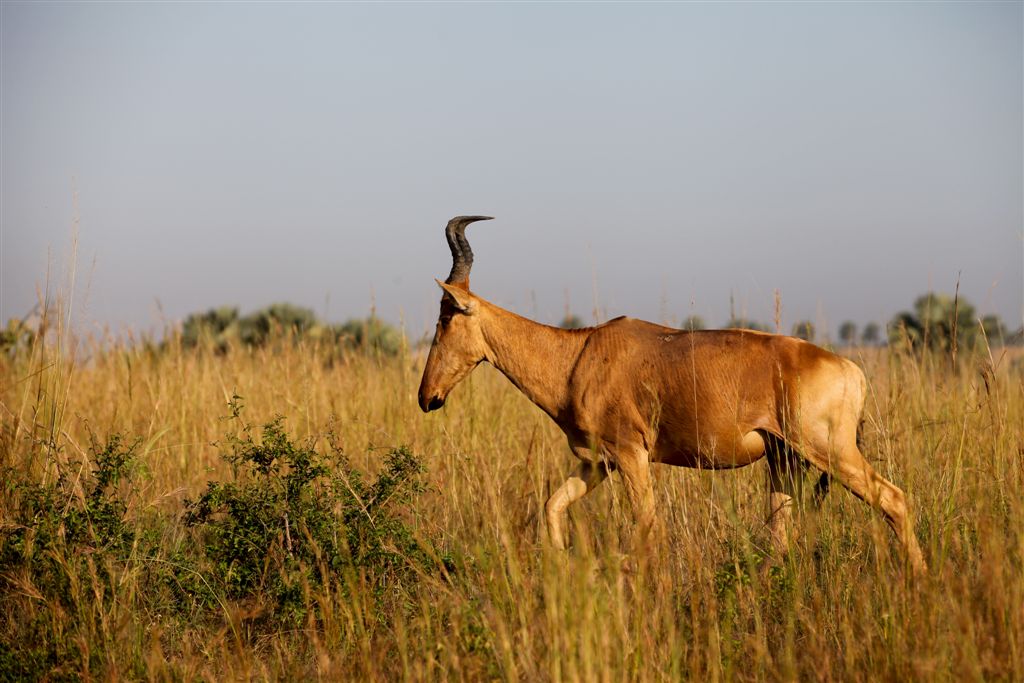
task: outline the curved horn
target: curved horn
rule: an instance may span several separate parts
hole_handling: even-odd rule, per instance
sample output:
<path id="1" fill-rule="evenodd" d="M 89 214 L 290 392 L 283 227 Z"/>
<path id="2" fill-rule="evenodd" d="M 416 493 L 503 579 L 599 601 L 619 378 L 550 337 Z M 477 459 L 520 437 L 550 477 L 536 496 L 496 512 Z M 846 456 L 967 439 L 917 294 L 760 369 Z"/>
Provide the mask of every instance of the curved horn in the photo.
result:
<path id="1" fill-rule="evenodd" d="M 446 284 L 461 284 L 468 290 L 469 276 L 473 261 L 473 254 L 465 235 L 465 230 L 468 225 L 477 221 L 490 220 L 494 217 L 474 215 L 476 216 L 457 216 L 449 221 L 446 228 L 446 236 L 453 258 L 453 265 L 450 273 L 446 280 Z"/>

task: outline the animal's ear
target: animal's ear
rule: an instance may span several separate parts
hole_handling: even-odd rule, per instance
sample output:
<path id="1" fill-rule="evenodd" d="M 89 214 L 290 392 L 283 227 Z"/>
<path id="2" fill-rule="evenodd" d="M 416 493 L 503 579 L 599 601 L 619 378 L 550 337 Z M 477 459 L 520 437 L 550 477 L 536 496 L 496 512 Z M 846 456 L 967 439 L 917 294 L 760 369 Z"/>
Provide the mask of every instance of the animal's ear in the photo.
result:
<path id="1" fill-rule="evenodd" d="M 476 303 L 472 294 L 465 289 L 434 279 L 437 283 L 450 297 L 458 309 L 464 313 L 469 314 L 473 313 L 476 307 Z"/>

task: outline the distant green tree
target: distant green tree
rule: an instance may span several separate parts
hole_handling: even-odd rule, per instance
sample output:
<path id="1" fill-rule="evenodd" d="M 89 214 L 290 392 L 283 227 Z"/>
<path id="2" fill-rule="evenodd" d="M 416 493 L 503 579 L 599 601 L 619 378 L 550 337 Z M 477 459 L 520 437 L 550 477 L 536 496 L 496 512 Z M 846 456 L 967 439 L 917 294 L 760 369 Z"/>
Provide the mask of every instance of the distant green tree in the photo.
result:
<path id="1" fill-rule="evenodd" d="M 806 320 L 796 323 L 793 327 L 792 336 L 811 342 L 814 342 L 815 338 L 815 327 L 812 322 Z"/>
<path id="2" fill-rule="evenodd" d="M 880 328 L 878 324 L 874 322 L 870 322 L 865 325 L 861 335 L 861 340 L 864 345 L 878 345 L 880 338 Z"/>
<path id="3" fill-rule="evenodd" d="M 849 346 L 855 342 L 857 337 L 857 325 L 852 321 L 844 321 L 839 328 L 839 337 L 841 342 Z"/>
<path id="4" fill-rule="evenodd" d="M 1007 327 L 999 316 L 993 314 L 982 317 L 981 324 L 986 340 L 991 347 L 1007 345 L 1011 335 Z"/>
<path id="5" fill-rule="evenodd" d="M 402 345 L 402 336 L 397 329 L 374 316 L 361 319 L 351 319 L 333 328 L 335 334 L 341 344 L 348 349 L 378 353 L 385 355 L 395 355 L 400 352 Z"/>
<path id="6" fill-rule="evenodd" d="M 567 313 L 559 324 L 559 327 L 566 329 L 578 329 L 586 327 L 586 325 L 580 317 L 571 313 Z"/>
<path id="7" fill-rule="evenodd" d="M 34 334 L 31 328 L 22 320 L 18 318 L 9 318 L 6 328 L 0 330 L 0 352 L 6 352 L 13 354 L 20 349 L 28 348 L 31 344 Z"/>
<path id="8" fill-rule="evenodd" d="M 689 315 L 683 322 L 681 329 L 693 331 L 706 329 L 706 324 L 703 318 L 698 315 Z"/>
<path id="9" fill-rule="evenodd" d="M 350 351 L 369 351 L 391 355 L 397 354 L 402 348 L 403 338 L 399 330 L 374 316 L 361 319 L 350 319 L 341 324 L 329 325 L 319 321 L 312 310 L 287 303 L 276 303 L 240 318 L 237 307 L 222 307 L 191 315 L 186 318 L 182 331 L 182 342 L 187 348 L 207 343 L 223 353 L 234 342 L 251 347 L 260 347 L 281 334 L 290 339 L 302 338 L 337 345 L 342 349 Z"/>
<path id="10" fill-rule="evenodd" d="M 232 340 L 238 338 L 239 328 L 239 311 L 237 307 L 224 306 L 210 309 L 203 313 L 194 313 L 189 315 L 183 323 L 181 339 L 182 343 L 185 347 L 194 347 L 200 345 L 209 345 L 221 352 L 225 351 Z"/>
<path id="11" fill-rule="evenodd" d="M 732 318 L 726 323 L 725 328 L 728 329 L 745 329 L 764 332 L 768 331 L 768 327 L 758 322 L 742 318 Z"/>
<path id="12" fill-rule="evenodd" d="M 276 303 L 246 316 L 239 321 L 239 334 L 243 343 L 250 346 L 262 346 L 273 334 L 286 333 L 292 333 L 300 337 L 319 325 L 313 310 L 287 303 Z"/>
<path id="13" fill-rule="evenodd" d="M 897 344 L 909 342 L 913 348 L 918 349 L 926 347 L 935 350 L 945 350 L 951 348 L 955 330 L 957 345 L 963 348 L 967 348 L 973 345 L 978 331 L 974 307 L 964 299 L 955 300 L 948 295 L 930 292 L 916 298 L 913 311 L 901 311 L 890 321 L 888 332 L 890 343 Z"/>

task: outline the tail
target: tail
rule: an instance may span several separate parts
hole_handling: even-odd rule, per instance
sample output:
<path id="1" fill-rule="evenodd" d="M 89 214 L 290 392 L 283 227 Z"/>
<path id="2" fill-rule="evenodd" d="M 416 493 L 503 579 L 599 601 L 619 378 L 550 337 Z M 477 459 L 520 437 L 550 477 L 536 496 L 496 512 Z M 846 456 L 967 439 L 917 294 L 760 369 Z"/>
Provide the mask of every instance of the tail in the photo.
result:
<path id="1" fill-rule="evenodd" d="M 814 487 L 813 497 L 815 506 L 820 506 L 823 502 L 829 490 L 831 479 L 829 473 L 822 473 Z"/>

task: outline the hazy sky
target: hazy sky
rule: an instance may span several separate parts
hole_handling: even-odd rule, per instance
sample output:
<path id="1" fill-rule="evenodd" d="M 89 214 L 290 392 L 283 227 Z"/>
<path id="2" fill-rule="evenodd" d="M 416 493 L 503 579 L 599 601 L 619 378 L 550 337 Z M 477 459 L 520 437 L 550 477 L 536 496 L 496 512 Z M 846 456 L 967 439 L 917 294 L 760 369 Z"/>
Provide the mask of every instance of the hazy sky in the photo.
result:
<path id="1" fill-rule="evenodd" d="M 884 322 L 928 288 L 951 292 L 960 273 L 960 291 L 978 307 L 1020 325 L 1024 285 L 1022 3 L 509 4 L 2 3 L 0 248 L 2 318 L 26 313 L 46 275 L 48 249 L 58 271 L 77 215 L 80 244 L 76 306 L 81 324 L 153 328 L 208 307 L 231 303 L 247 311 L 281 300 L 308 306 L 333 321 L 377 311 L 417 335 L 433 324 L 440 292 L 432 282 L 451 267 L 442 227 L 453 214 L 484 213 L 498 218 L 469 229 L 476 257 L 472 288 L 487 299 L 547 322 L 558 322 L 567 306 L 590 321 L 596 297 L 601 314 L 679 320 L 694 312 L 719 325 L 728 318 L 731 292 L 740 313 L 771 322 L 775 289 L 781 290 L 784 327 L 804 317 L 834 328 L 843 319 Z"/>

